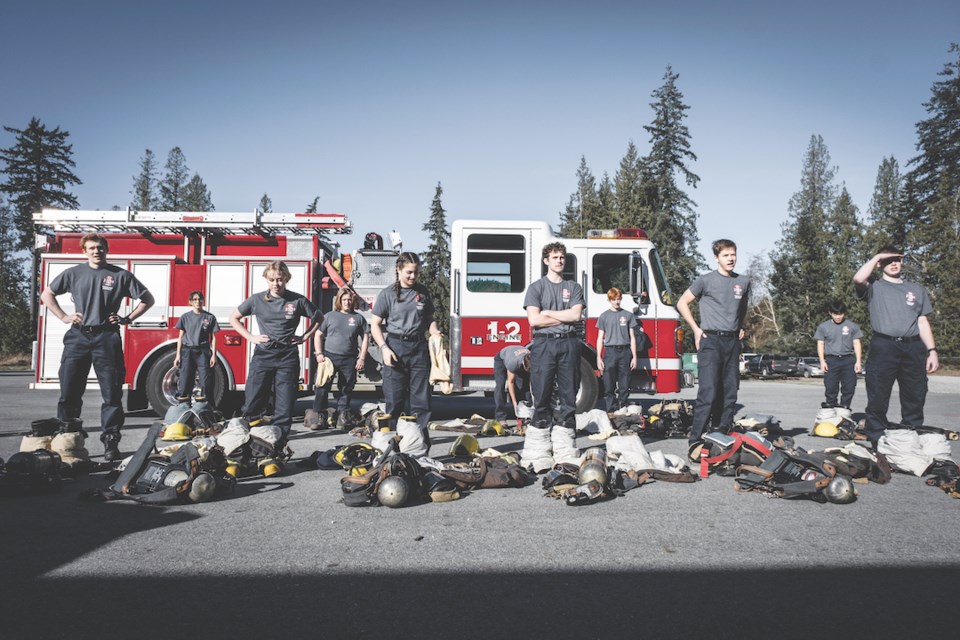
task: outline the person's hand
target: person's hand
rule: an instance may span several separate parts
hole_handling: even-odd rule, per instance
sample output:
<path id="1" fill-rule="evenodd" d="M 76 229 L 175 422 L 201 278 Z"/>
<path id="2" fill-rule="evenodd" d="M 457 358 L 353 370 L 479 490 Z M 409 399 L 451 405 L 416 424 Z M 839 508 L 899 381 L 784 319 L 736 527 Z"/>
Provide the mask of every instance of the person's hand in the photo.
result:
<path id="1" fill-rule="evenodd" d="M 209 366 L 212 368 L 216 366 L 216 362 L 217 362 L 216 356 L 212 356 L 209 362 Z"/>
<path id="2" fill-rule="evenodd" d="M 602 357 L 598 359 L 598 370 L 602 372 L 604 371 L 605 367 Z"/>
<path id="3" fill-rule="evenodd" d="M 317 352 L 316 354 L 316 358 L 318 363 L 323 363 L 326 359 L 324 354 L 321 352 Z"/>
<path id="4" fill-rule="evenodd" d="M 633 357 L 630 362 L 630 368 L 631 370 L 635 370 L 637 366 L 637 358 Z"/>
<path id="5" fill-rule="evenodd" d="M 355 370 L 358 372 L 363 372 L 365 368 L 365 358 L 359 356 L 355 364 Z"/>
<path id="6" fill-rule="evenodd" d="M 62 320 L 65 324 L 75 324 L 79 325 L 82 324 L 82 314 L 77 312 L 70 314 L 65 314 Z"/>
<path id="7" fill-rule="evenodd" d="M 697 350 L 700 350 L 701 340 L 704 335 L 703 329 L 696 328 L 698 329 L 694 329 L 695 346 Z"/>
<path id="8" fill-rule="evenodd" d="M 384 365 L 392 368 L 397 360 L 397 358 L 394 352 L 387 346 L 381 347 L 381 353 Z"/>
<path id="9" fill-rule="evenodd" d="M 263 344 L 269 342 L 270 340 L 269 336 L 261 334 L 262 335 L 253 336 L 252 342 L 255 344 Z"/>
<path id="10" fill-rule="evenodd" d="M 827 372 L 829 368 L 825 360 L 820 360 L 820 367 L 823 372 Z M 859 363 L 855 365 L 855 369 L 859 374 L 860 367 Z"/>
<path id="11" fill-rule="evenodd" d="M 181 359 L 178 355 L 178 357 L 176 357 L 173 363 L 173 367 L 175 368 L 179 368 L 181 363 Z"/>
<path id="12" fill-rule="evenodd" d="M 858 361 L 855 364 L 855 372 L 859 374 L 860 373 L 862 372 L 862 363 Z M 826 368 L 824 368 L 824 371 L 826 371 Z"/>
<path id="13" fill-rule="evenodd" d="M 939 364 L 938 355 L 936 351 L 930 351 L 928 354 L 926 364 L 926 369 L 927 373 L 933 373 L 938 370 Z"/>

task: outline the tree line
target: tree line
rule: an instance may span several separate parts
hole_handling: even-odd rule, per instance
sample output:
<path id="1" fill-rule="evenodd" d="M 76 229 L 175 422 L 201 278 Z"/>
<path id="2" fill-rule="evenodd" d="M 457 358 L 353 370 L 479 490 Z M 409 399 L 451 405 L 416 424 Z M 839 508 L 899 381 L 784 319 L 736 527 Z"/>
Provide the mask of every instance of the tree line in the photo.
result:
<path id="1" fill-rule="evenodd" d="M 924 105 L 928 117 L 916 124 L 918 154 L 907 161 L 905 172 L 893 156 L 882 159 L 867 214 L 862 216 L 831 162 L 828 146 L 821 136 L 813 134 L 803 157 L 799 189 L 789 198 L 782 237 L 769 255 L 759 255 L 742 267 L 754 280 L 746 343 L 748 349 L 814 353 L 813 333 L 833 299 L 846 301 L 851 317 L 869 331 L 865 306 L 855 299 L 851 276 L 883 244 L 897 245 L 906 252 L 905 275 L 927 286 L 934 305 L 933 326 L 942 357 L 960 356 L 960 253 L 956 248 L 960 239 L 960 45 L 950 45 L 951 60 L 945 64 Z M 685 120 L 688 109 L 678 85 L 679 75 L 668 65 L 661 86 L 652 92 L 652 121 L 643 127 L 649 136 L 649 150 L 644 156 L 631 139 L 613 178 L 605 171 L 599 181 L 581 155 L 574 191 L 559 214 L 561 236 L 582 238 L 590 228 L 643 227 L 654 238 L 672 290 L 678 296 L 708 264 L 698 250 L 697 205 L 687 192 L 701 180 L 690 167 L 697 159 Z M 3 179 L 0 186 L 0 290 L 4 294 L 0 319 L 0 354 L 24 353 L 34 337 L 30 318 L 29 275 L 15 255 L 33 250 L 32 213 L 46 207 L 79 208 L 69 188 L 82 183 L 75 174 L 68 131 L 49 129 L 34 117 L 25 129 L 3 128 L 15 137 L 12 146 L 0 149 Z M 175 146 L 168 154 L 162 175 L 150 148 L 139 160 L 139 171 L 133 178 L 131 207 L 138 210 L 213 211 L 212 193 L 196 171 L 191 177 L 182 149 Z M 437 318 L 445 320 L 449 294 L 449 235 L 438 182 L 423 231 L 429 232 L 429 246 L 423 254 L 422 278 L 438 306 Z M 271 199 L 264 193 L 257 207 L 264 212 L 272 211 Z M 305 211 L 316 212 L 318 199 L 314 198 Z"/>

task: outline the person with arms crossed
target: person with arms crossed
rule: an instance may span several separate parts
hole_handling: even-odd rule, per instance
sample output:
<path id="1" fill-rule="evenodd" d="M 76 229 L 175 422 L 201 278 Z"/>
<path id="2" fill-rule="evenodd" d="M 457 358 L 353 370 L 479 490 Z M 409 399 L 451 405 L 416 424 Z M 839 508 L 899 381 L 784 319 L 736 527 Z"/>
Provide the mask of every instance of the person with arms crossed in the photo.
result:
<path id="1" fill-rule="evenodd" d="M 104 446 L 104 459 L 109 463 L 120 459 L 119 445 L 124 418 L 122 403 L 122 388 L 126 374 L 119 326 L 128 324 L 148 311 L 154 305 L 154 298 L 144 285 L 129 271 L 108 263 L 107 258 L 109 247 L 107 240 L 98 234 L 88 233 L 81 238 L 80 245 L 88 262 L 68 268 L 53 280 L 41 293 L 40 299 L 52 314 L 70 327 L 63 339 L 64 346 L 59 373 L 61 391 L 57 414 L 59 421 L 79 420 L 90 367 L 94 368 L 101 391 L 101 440 Z M 76 310 L 69 315 L 61 308 L 55 296 L 70 292 Z M 118 310 L 126 296 L 139 301 L 127 317 L 118 316 Z"/>

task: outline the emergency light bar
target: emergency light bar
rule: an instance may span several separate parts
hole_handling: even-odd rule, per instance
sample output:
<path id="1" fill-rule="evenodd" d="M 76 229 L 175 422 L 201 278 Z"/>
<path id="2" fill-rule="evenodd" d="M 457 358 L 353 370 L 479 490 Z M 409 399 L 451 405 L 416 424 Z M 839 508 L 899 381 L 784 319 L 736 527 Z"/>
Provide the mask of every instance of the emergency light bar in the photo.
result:
<path id="1" fill-rule="evenodd" d="M 596 229 L 588 230 L 586 235 L 587 239 L 633 239 L 648 240 L 649 238 L 645 230 L 641 228 L 619 228 L 615 229 Z"/>

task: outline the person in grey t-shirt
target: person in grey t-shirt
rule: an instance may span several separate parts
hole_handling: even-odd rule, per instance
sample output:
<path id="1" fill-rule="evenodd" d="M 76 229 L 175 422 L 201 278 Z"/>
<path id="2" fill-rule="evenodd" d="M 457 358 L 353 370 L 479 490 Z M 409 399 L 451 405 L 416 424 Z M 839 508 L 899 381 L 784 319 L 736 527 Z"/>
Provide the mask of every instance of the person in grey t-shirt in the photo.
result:
<path id="1" fill-rule="evenodd" d="M 870 342 L 866 380 L 867 400 L 865 433 L 875 447 L 888 423 L 886 415 L 894 381 L 898 383 L 900 395 L 901 419 L 904 425 L 915 427 L 923 425 L 925 400 L 927 391 L 927 374 L 935 372 L 940 366 L 932 329 L 927 316 L 933 311 L 926 289 L 920 285 L 903 280 L 902 275 L 903 252 L 887 245 L 860 267 L 853 279 L 858 294 L 867 302 L 873 334 Z M 881 270 L 880 279 L 872 280 L 873 272 L 878 266 Z"/>
<path id="2" fill-rule="evenodd" d="M 502 423 L 508 416 L 507 412 L 508 398 L 515 416 L 517 411 L 518 401 L 518 396 L 525 399 L 529 394 L 529 385 L 531 354 L 529 348 L 519 345 L 513 345 L 502 348 L 494 357 L 494 381 L 495 419 Z"/>
<path id="3" fill-rule="evenodd" d="M 178 386 L 178 401 L 182 403 L 189 402 L 193 391 L 195 376 L 199 378 L 199 384 L 203 399 L 212 403 L 214 378 L 211 374 L 216 364 L 216 334 L 220 329 L 216 317 L 203 309 L 205 298 L 201 291 L 197 290 L 189 293 L 189 301 L 192 307 L 191 311 L 181 315 L 176 325 L 179 332 L 176 356 L 173 367 L 180 367 Z"/>
<path id="4" fill-rule="evenodd" d="M 344 287 L 337 292 L 334 302 L 334 312 L 325 315 L 319 330 L 314 337 L 314 349 L 317 362 L 321 365 L 329 358 L 335 373 L 325 384 L 316 387 L 313 405 L 305 414 L 304 424 L 308 429 L 317 430 L 325 427 L 346 428 L 353 389 L 359 372 L 363 371 L 369 343 L 368 325 L 365 318 L 355 311 L 355 295 L 351 289 Z M 337 380 L 339 396 L 336 415 L 327 420 L 328 395 L 335 377 Z"/>
<path id="5" fill-rule="evenodd" d="M 59 373 L 61 393 L 57 409 L 58 419 L 63 423 L 79 423 L 89 371 L 92 363 L 100 388 L 103 401 L 101 409 L 101 440 L 104 445 L 104 459 L 109 462 L 120 459 L 119 443 L 123 424 L 122 387 L 126 375 L 119 326 L 128 324 L 146 312 L 154 303 L 154 298 L 144 285 L 130 272 L 107 262 L 109 247 L 107 240 L 98 234 L 89 233 L 81 237 L 80 244 L 88 262 L 69 268 L 55 278 L 41 294 L 40 299 L 53 315 L 71 327 L 63 338 L 64 346 Z M 76 310 L 68 315 L 59 304 L 55 296 L 70 292 Z M 117 314 L 125 297 L 138 299 L 138 303 L 125 318 Z"/>
<path id="6" fill-rule="evenodd" d="M 689 442 L 694 446 L 700 441 L 711 417 L 719 421 L 712 425 L 714 429 L 727 432 L 732 428 L 739 388 L 739 363 L 743 333 L 742 329 L 749 301 L 750 281 L 748 277 L 734 272 L 737 260 L 737 246 L 732 240 L 722 239 L 714 242 L 712 246 L 718 270 L 698 276 L 678 300 L 677 309 L 693 331 L 698 354 L 699 381 Z M 694 300 L 699 300 L 700 324 L 696 321 L 689 306 Z M 713 411 L 716 402 L 718 411 Z"/>
<path id="7" fill-rule="evenodd" d="M 284 439 L 276 447 L 281 450 L 291 427 L 292 415 L 300 380 L 300 355 L 298 345 L 310 338 L 318 328 L 323 316 L 315 304 L 300 294 L 287 290 L 286 286 L 292 276 L 287 265 L 279 260 L 267 265 L 262 274 L 268 284 L 268 290 L 254 294 L 241 303 L 229 316 L 230 325 L 246 340 L 256 345 L 248 369 L 245 391 L 245 405 L 242 412 L 244 417 L 251 420 L 260 418 L 266 410 L 272 397 L 274 401 L 273 423 L 283 431 Z M 255 315 L 261 334 L 255 336 L 241 323 L 242 317 Z M 296 332 L 302 316 L 313 321 L 309 329 L 300 337 Z"/>
<path id="8" fill-rule="evenodd" d="M 638 327 L 636 316 L 632 313 L 621 308 L 622 292 L 615 287 L 608 290 L 607 297 L 611 308 L 600 315 L 597 321 L 597 360 L 599 368 L 602 372 L 607 411 L 612 412 L 626 405 L 629 397 L 631 372 L 637 368 L 637 357 L 636 331 Z"/>
<path id="9" fill-rule="evenodd" d="M 862 334 L 859 326 L 846 318 L 847 306 L 841 301 L 836 301 L 830 304 L 829 312 L 831 319 L 820 324 L 815 331 L 820 366 L 824 373 L 825 399 L 823 407 L 833 407 L 839 406 L 850 408 L 857 382 L 857 375 L 861 370 L 861 342 Z"/>

